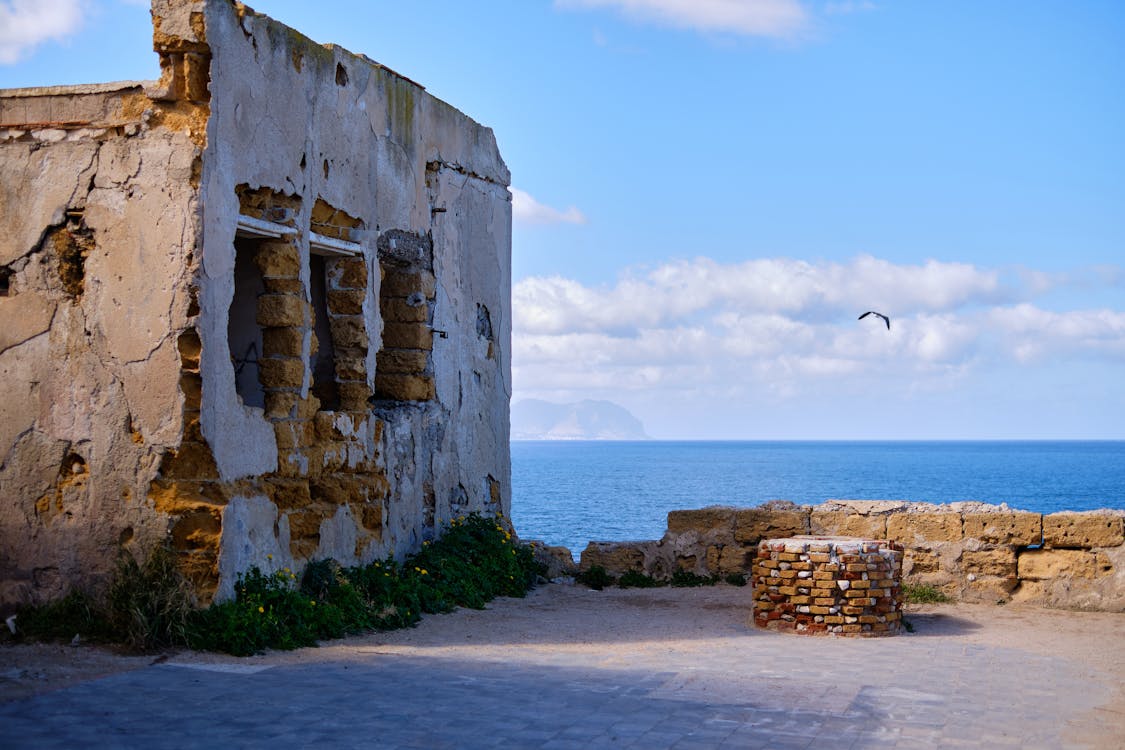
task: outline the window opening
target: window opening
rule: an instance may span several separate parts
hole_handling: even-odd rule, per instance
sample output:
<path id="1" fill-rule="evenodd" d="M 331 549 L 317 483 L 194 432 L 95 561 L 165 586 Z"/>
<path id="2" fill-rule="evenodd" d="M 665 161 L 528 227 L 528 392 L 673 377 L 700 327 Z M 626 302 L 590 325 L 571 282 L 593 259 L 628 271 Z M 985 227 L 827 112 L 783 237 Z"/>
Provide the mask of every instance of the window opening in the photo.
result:
<path id="1" fill-rule="evenodd" d="M 265 291 L 263 280 L 254 260 L 261 242 L 251 238 L 236 237 L 235 244 L 234 292 L 228 316 L 228 341 L 232 363 L 234 367 L 236 392 L 246 406 L 265 408 L 265 394 L 259 376 L 259 360 L 263 349 L 262 330 L 257 323 L 257 309 L 258 299 Z"/>
<path id="2" fill-rule="evenodd" d="M 340 407 L 339 389 L 336 378 L 336 358 L 330 322 L 327 299 L 327 264 L 324 257 L 317 255 L 310 255 L 310 294 L 314 317 L 314 341 L 317 347 L 310 354 L 312 377 L 312 392 L 320 402 L 320 410 L 335 411 Z"/>

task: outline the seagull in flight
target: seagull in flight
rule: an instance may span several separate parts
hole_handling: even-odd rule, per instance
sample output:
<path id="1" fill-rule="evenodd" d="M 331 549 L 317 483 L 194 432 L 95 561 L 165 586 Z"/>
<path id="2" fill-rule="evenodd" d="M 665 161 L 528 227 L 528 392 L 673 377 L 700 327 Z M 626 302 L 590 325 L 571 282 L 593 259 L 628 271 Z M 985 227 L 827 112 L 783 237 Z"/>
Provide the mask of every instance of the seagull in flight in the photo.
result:
<path id="1" fill-rule="evenodd" d="M 888 331 L 890 328 L 890 322 L 889 317 L 885 315 L 878 312 L 872 311 L 868 311 L 859 316 L 858 320 L 861 320 L 866 317 L 870 315 L 874 315 L 882 319 L 885 323 Z"/>

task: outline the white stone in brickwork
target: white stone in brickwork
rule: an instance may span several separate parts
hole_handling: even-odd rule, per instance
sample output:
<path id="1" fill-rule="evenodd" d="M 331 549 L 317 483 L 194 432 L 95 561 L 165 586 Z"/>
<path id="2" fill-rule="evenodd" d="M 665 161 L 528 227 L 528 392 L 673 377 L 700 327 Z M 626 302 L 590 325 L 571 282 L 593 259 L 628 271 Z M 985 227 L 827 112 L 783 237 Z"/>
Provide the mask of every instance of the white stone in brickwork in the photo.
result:
<path id="1" fill-rule="evenodd" d="M 838 580 L 836 583 L 839 588 L 846 591 L 850 588 L 850 581 L 844 580 Z"/>

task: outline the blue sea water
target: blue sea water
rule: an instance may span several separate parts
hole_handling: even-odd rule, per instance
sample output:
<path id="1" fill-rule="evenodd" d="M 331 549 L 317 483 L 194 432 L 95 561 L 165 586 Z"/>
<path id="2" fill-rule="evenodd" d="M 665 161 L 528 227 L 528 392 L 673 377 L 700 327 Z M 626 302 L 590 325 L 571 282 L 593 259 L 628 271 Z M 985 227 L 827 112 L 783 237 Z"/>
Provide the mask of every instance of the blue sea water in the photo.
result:
<path id="1" fill-rule="evenodd" d="M 975 500 L 1039 512 L 1109 508 L 1125 509 L 1125 441 L 929 442 L 697 442 L 515 441 L 511 444 L 513 481 L 512 517 L 521 537 L 567 546 L 577 555 L 591 541 L 659 539 L 664 533 L 668 510 L 697 508 L 715 504 L 752 507 L 772 499 L 785 499 L 801 504 L 817 504 L 829 499 L 895 499 L 938 503 Z"/>

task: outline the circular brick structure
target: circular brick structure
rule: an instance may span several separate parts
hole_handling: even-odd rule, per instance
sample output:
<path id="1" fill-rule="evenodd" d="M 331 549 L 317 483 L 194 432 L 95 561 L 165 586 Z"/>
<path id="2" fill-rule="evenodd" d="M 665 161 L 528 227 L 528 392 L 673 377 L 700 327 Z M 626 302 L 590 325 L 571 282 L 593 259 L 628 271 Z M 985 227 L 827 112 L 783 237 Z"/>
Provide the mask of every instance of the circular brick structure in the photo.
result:
<path id="1" fill-rule="evenodd" d="M 760 628 L 805 634 L 825 634 L 864 637 L 895 635 L 901 631 L 901 578 L 903 546 L 893 541 L 832 537 L 800 536 L 790 538 L 761 540 L 753 568 L 754 604 L 753 623 Z"/>

